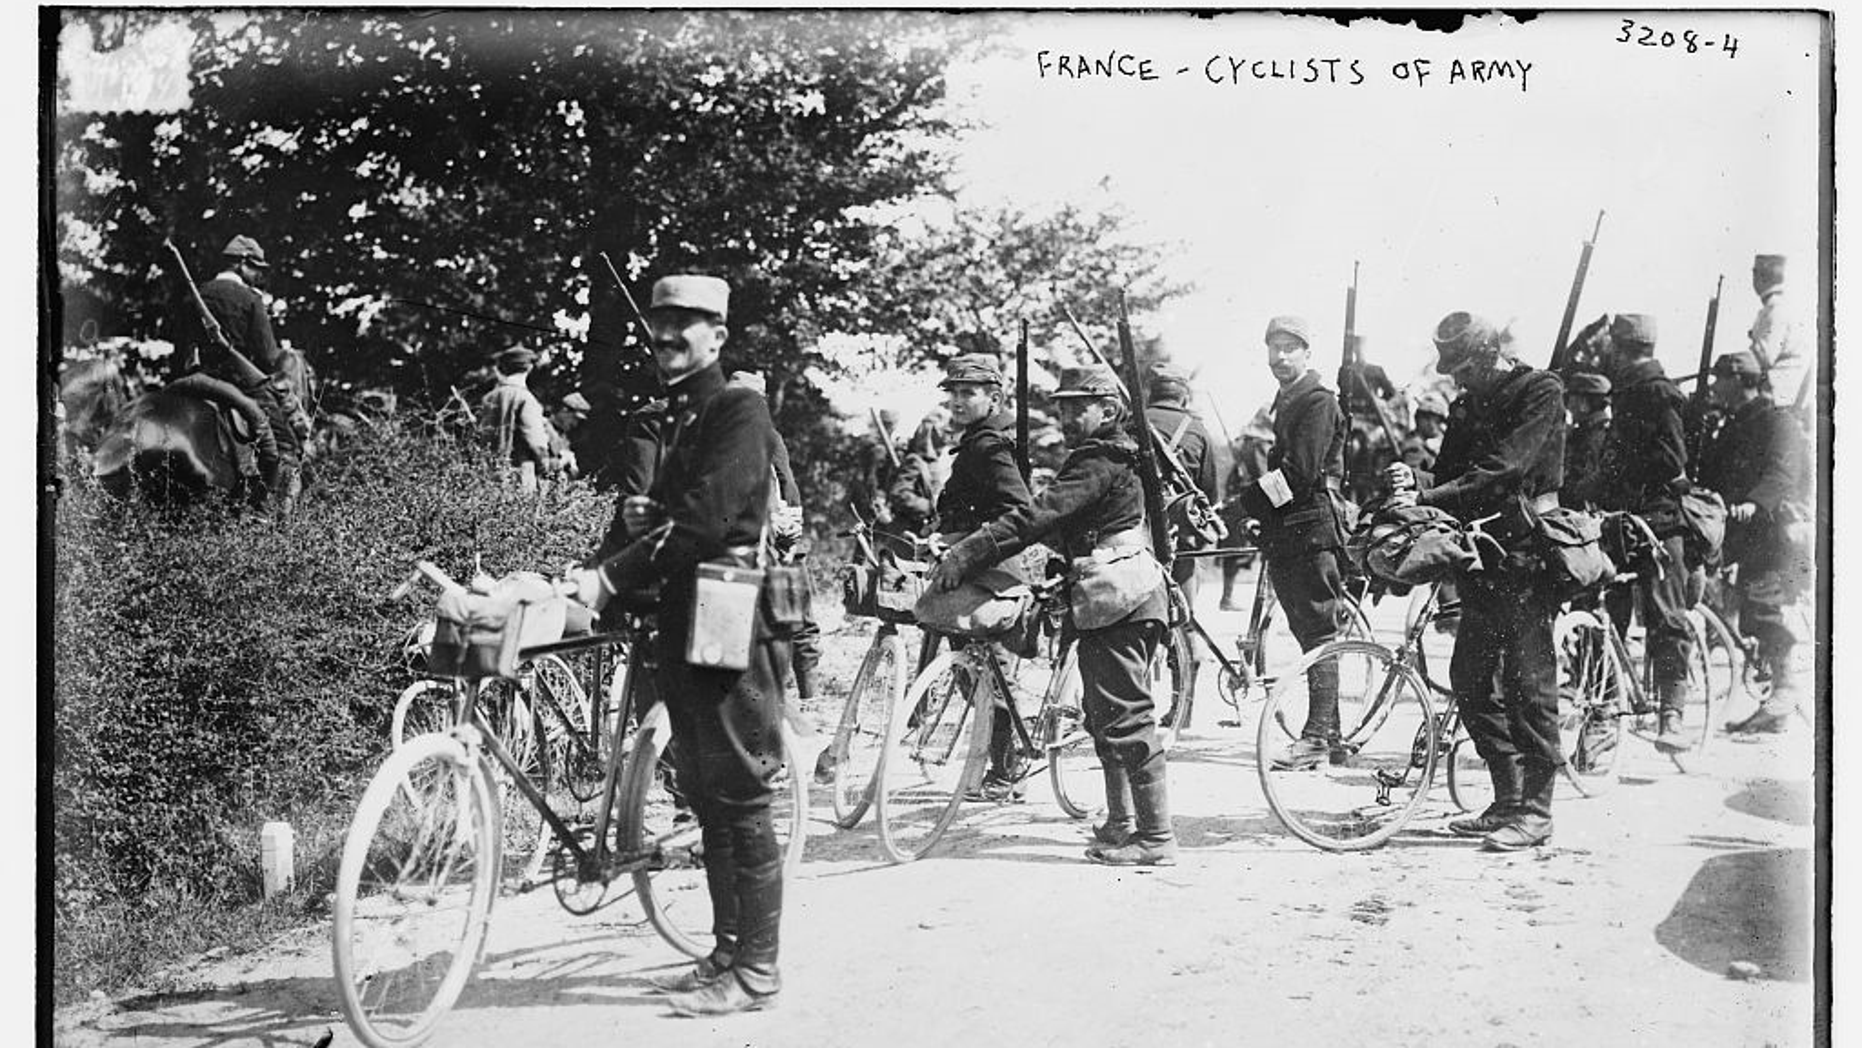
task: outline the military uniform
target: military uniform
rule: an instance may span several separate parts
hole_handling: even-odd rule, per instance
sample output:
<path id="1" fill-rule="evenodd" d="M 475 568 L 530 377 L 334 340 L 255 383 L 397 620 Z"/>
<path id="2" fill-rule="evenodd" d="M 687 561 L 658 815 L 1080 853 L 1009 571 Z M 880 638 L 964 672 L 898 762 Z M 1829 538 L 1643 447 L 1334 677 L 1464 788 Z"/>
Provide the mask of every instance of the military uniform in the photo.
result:
<path id="1" fill-rule="evenodd" d="M 1608 408 L 1608 398 L 1612 391 L 1610 380 L 1603 375 L 1591 372 L 1575 372 L 1565 375 L 1566 401 L 1571 422 L 1567 429 L 1564 478 L 1560 493 L 1561 504 L 1572 509 L 1588 509 L 1595 500 L 1604 447 L 1608 438 L 1611 420 Z M 1590 401 L 1587 406 L 1595 409 L 1581 417 L 1571 405 L 1574 398 Z"/>
<path id="2" fill-rule="evenodd" d="M 699 819 L 717 945 L 699 969 L 728 973 L 757 1001 L 778 990 L 777 951 L 782 892 L 782 856 L 770 817 L 771 781 L 781 768 L 782 668 L 787 660 L 787 639 L 766 620 L 766 603 L 758 600 L 756 634 L 748 670 L 738 671 L 688 664 L 685 657 L 700 561 L 725 560 L 749 565 L 767 525 L 771 506 L 773 426 L 764 397 L 750 389 L 728 385 L 716 361 L 669 387 L 665 452 L 648 494 L 665 508 L 668 523 L 598 564 L 603 592 L 636 592 L 651 583 L 661 588 L 653 679 L 656 692 L 666 704 L 674 730 L 672 753 L 678 784 Z M 704 308 L 722 317 L 726 292 L 715 278 L 674 277 L 656 283 L 652 308 Z M 715 991 L 720 978 L 686 987 Z"/>
<path id="3" fill-rule="evenodd" d="M 1099 629 L 1077 630 L 1069 614 L 1068 631 L 1075 637 L 1085 717 L 1107 778 L 1110 829 L 1101 826 L 1097 834 L 1110 851 L 1122 846 L 1141 850 L 1109 858 L 1106 848 L 1089 855 L 1113 863 L 1173 861 L 1175 840 L 1170 827 L 1165 785 L 1165 756 L 1157 734 L 1149 667 L 1168 620 L 1168 598 L 1159 572 L 1159 584 L 1118 621 Z M 1058 549 L 1072 564 L 1100 549 L 1150 545 L 1137 462 L 1140 449 L 1127 433 L 1115 427 L 1076 442 L 1052 482 L 1037 500 L 1012 509 L 953 546 L 937 570 L 963 578 L 1016 554 L 1037 542 Z M 1099 366 L 1066 369 L 1055 397 L 1122 395 L 1109 369 Z M 1124 812 L 1136 812 L 1136 827 L 1128 841 L 1116 824 Z"/>
<path id="4" fill-rule="evenodd" d="M 279 373 L 284 357 L 276 340 L 265 300 L 235 270 L 227 269 L 199 286 L 199 295 L 232 347 L 268 377 Z M 201 367 L 210 377 L 232 384 L 258 405 L 268 420 L 279 460 L 259 465 L 267 484 L 277 491 L 285 490 L 301 459 L 302 446 L 284 402 L 269 377 L 256 382 L 247 381 L 250 376 L 236 366 L 218 345 L 210 342 L 200 355 Z M 241 262 L 269 269 L 257 242 L 240 235 L 228 242 L 224 253 L 231 263 Z"/>
<path id="5" fill-rule="evenodd" d="M 1169 445 L 1177 461 L 1189 475 L 1191 482 L 1212 508 L 1220 503 L 1219 474 L 1210 435 L 1202 422 L 1188 407 L 1188 376 L 1175 366 L 1161 363 L 1153 366 L 1146 418 L 1159 445 Z M 1197 559 L 1185 557 L 1173 561 L 1172 574 L 1193 609 L 1195 605 Z M 1175 539 L 1178 552 L 1202 548 L 1203 543 L 1196 536 L 1178 534 Z M 1174 472 L 1160 460 L 1160 477 L 1169 478 Z"/>
<path id="6" fill-rule="evenodd" d="M 1497 513 L 1502 517 L 1483 529 L 1515 555 L 1459 581 L 1462 611 L 1449 674 L 1461 719 L 1490 773 L 1496 800 L 1486 812 L 1453 828 L 1461 834 L 1497 833 L 1522 816 L 1543 822 L 1540 840 L 1549 835 L 1552 794 L 1557 773 L 1564 763 L 1558 726 L 1558 684 L 1552 624 L 1561 600 L 1546 584 L 1535 560 L 1523 556 L 1531 526 L 1520 499 L 1541 511 L 1555 506 L 1563 470 L 1565 423 L 1562 382 L 1550 372 L 1517 365 L 1482 392 L 1467 391 L 1453 403 L 1435 474 L 1419 479 L 1418 503 L 1443 509 L 1465 523 Z M 1446 317 L 1436 331 L 1440 371 L 1449 372 L 1476 347 L 1493 347 L 1497 334 L 1490 323 L 1462 312 Z M 1494 693 L 1496 671 L 1505 696 Z M 1535 844 L 1536 828 L 1522 843 Z"/>
<path id="7" fill-rule="evenodd" d="M 501 464 L 517 468 L 520 488 L 525 491 L 536 491 L 538 474 L 551 468 L 554 462 L 551 452 L 552 435 L 540 402 L 527 386 L 528 369 L 535 363 L 536 353 L 524 347 L 513 347 L 499 353 L 496 358 L 501 372 L 508 368 L 522 369 L 500 374 L 496 384 L 480 403 L 479 424 L 484 437 L 493 447 Z"/>
<path id="8" fill-rule="evenodd" d="M 941 534 L 964 535 L 1005 514 L 1027 506 L 1032 499 L 1015 459 L 1015 416 L 1003 409 L 965 428 L 957 443 L 950 473 L 936 502 L 936 527 Z"/>
<path id="9" fill-rule="evenodd" d="M 1801 567 L 1790 562 L 1779 516 L 1786 503 L 1804 499 L 1809 481 L 1803 435 L 1791 413 L 1761 393 L 1733 410 L 1720 433 L 1704 451 L 1699 473 L 1700 483 L 1722 494 L 1729 508 L 1747 502 L 1757 507 L 1752 519 L 1728 522 L 1725 562 L 1737 565 L 1738 629 L 1758 641 L 1760 654 L 1773 674 L 1775 702 L 1767 702 L 1773 715 L 1791 712 L 1789 666 L 1796 637 L 1784 619 L 1778 598 L 1792 592 L 1793 587 L 1775 585 L 1776 579 Z M 1755 375 L 1759 366 L 1745 354 L 1728 355 L 1748 358 L 1748 366 Z M 1716 374 L 1730 363 L 1725 356 L 1716 363 Z"/>
<path id="10" fill-rule="evenodd" d="M 1346 423 L 1337 395 L 1323 386 L 1318 372 L 1312 370 L 1280 388 L 1273 405 L 1274 445 L 1268 454 L 1269 472 L 1237 493 L 1244 511 L 1260 523 L 1260 545 L 1278 601 L 1302 650 L 1309 651 L 1335 638 L 1343 584 L 1339 559 L 1345 540 L 1337 499 L 1341 499 Z M 1339 737 L 1336 666 L 1328 663 L 1309 670 L 1310 703 L 1301 739 L 1335 744 Z M 1292 326 L 1304 342 L 1305 323 L 1294 318 L 1277 318 L 1269 327 L 1269 335 Z"/>
<path id="11" fill-rule="evenodd" d="M 1687 666 L 1694 640 L 1685 614 L 1692 603 L 1679 498 L 1689 487 L 1683 416 L 1688 401 L 1675 384 L 1666 377 L 1660 362 L 1650 357 L 1625 364 L 1612 377 L 1612 421 L 1597 474 L 1595 502 L 1603 509 L 1634 512 L 1649 523 L 1666 554 L 1667 570 L 1658 578 L 1646 574 L 1635 581 L 1642 594 L 1649 639 L 1648 647 L 1663 710 L 1676 717 L 1686 704 Z M 1619 315 L 1610 327 L 1613 340 L 1654 344 L 1654 324 L 1649 318 L 1634 314 Z M 1629 628 L 1635 595 L 1619 586 L 1607 594 L 1609 612 L 1620 631 Z"/>

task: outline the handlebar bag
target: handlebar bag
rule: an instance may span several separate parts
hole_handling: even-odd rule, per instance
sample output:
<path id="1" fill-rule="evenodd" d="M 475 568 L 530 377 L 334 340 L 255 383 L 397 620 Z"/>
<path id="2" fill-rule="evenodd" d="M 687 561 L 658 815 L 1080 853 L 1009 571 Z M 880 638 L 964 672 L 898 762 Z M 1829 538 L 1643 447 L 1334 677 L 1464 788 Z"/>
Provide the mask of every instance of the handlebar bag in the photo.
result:
<path id="1" fill-rule="evenodd" d="M 1457 518 L 1438 507 L 1420 506 L 1368 509 L 1347 543 L 1347 556 L 1364 574 L 1402 588 L 1439 582 L 1474 569 L 1480 560 Z"/>
<path id="2" fill-rule="evenodd" d="M 495 581 L 488 593 L 456 588 L 442 593 L 437 604 L 435 630 L 428 663 L 435 674 L 473 679 L 492 677 L 515 677 L 523 648 L 558 640 L 563 636 L 568 602 L 543 575 L 531 572 L 516 572 Z"/>
<path id="3" fill-rule="evenodd" d="M 925 589 L 916 601 L 913 609 L 916 621 L 924 627 L 950 636 L 973 637 L 992 637 L 1015 629 L 1034 603 L 1032 589 L 1013 573 L 999 568 L 989 568 L 950 591 Z"/>

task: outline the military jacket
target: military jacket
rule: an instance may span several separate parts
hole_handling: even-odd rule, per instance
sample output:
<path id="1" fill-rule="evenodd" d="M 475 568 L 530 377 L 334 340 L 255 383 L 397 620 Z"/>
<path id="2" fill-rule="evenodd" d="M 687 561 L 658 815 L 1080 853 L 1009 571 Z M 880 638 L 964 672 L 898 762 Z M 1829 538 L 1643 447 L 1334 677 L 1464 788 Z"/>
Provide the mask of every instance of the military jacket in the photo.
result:
<path id="1" fill-rule="evenodd" d="M 1008 411 L 999 411 L 967 427 L 957 443 L 951 471 L 936 504 L 936 525 L 939 532 L 966 534 L 1011 511 L 1028 506 L 1032 497 L 1015 461 L 1014 418 Z"/>
<path id="2" fill-rule="evenodd" d="M 727 386 L 722 370 L 715 364 L 669 388 L 663 457 L 648 494 L 666 508 L 670 528 L 632 541 L 599 564 L 610 586 L 619 593 L 639 592 L 657 582 L 662 593 L 660 627 L 662 656 L 682 649 L 689 626 L 696 567 L 702 561 L 728 557 L 757 548 L 768 520 L 772 482 L 771 454 L 775 431 L 764 396 L 751 389 Z M 622 528 L 618 506 L 611 536 Z"/>
<path id="3" fill-rule="evenodd" d="M 1270 556 L 1310 549 L 1340 548 L 1344 545 L 1343 525 L 1328 489 L 1342 485 L 1346 423 L 1336 394 L 1323 386 L 1316 370 L 1308 373 L 1278 391 L 1273 408 L 1274 443 L 1266 458 L 1270 475 L 1277 470 L 1292 498 L 1276 508 L 1265 487 L 1266 477 L 1257 478 L 1236 493 L 1245 514 L 1261 522 L 1262 540 Z"/>
<path id="4" fill-rule="evenodd" d="M 1615 381 L 1611 401 L 1613 418 L 1598 470 L 1595 500 L 1603 509 L 1631 511 L 1640 514 L 1678 512 L 1678 495 L 1688 489 L 1686 444 L 1683 421 L 1686 398 L 1664 374 L 1660 361 L 1646 359 L 1629 366 Z"/>
<path id="5" fill-rule="evenodd" d="M 937 494 L 932 465 L 919 450 L 910 450 L 903 457 L 899 465 L 890 477 L 887 489 L 887 499 L 892 517 L 892 529 L 922 535 L 926 533 L 934 510 Z"/>
<path id="6" fill-rule="evenodd" d="M 1566 425 L 1562 381 L 1551 372 L 1522 366 L 1503 376 L 1485 394 L 1466 392 L 1451 404 L 1447 428 L 1434 472 L 1418 490 L 1418 503 L 1442 508 L 1464 522 L 1501 512 L 1502 520 L 1488 530 L 1503 542 L 1522 533 L 1525 523 L 1517 501 L 1559 491 L 1562 482 Z"/>
<path id="7" fill-rule="evenodd" d="M 1560 491 L 1561 504 L 1571 508 L 1584 508 L 1592 501 L 1604 446 L 1609 434 L 1610 420 L 1600 412 L 1569 426 L 1566 435 L 1564 475 Z"/>
<path id="8" fill-rule="evenodd" d="M 1756 572 L 1775 562 L 1778 543 L 1773 532 L 1773 519 L 1784 502 L 1803 500 L 1808 496 L 1809 467 L 1802 433 L 1788 409 L 1778 407 L 1769 397 L 1760 396 L 1737 409 L 1702 454 L 1699 482 L 1722 495 L 1729 507 L 1750 501 L 1760 509 L 1757 518 L 1744 524 L 1729 524 L 1726 557 Z"/>
<path id="9" fill-rule="evenodd" d="M 267 375 L 277 372 L 281 363 L 279 350 L 264 301 L 257 291 L 230 274 L 223 274 L 199 286 L 200 296 L 233 347 Z M 206 370 L 213 375 L 242 385 L 244 381 L 219 347 L 206 337 L 201 359 Z"/>
<path id="10" fill-rule="evenodd" d="M 1069 559 L 1089 555 L 1103 538 L 1146 526 L 1142 485 L 1137 469 L 1138 447 L 1130 436 L 1120 431 L 1111 437 L 1089 439 L 1074 447 L 1041 496 L 1002 515 L 952 547 L 947 556 L 962 576 L 968 577 L 1039 542 L 1059 551 Z M 1168 612 L 1167 598 L 1161 584 L 1158 592 L 1123 621 L 1165 620 Z"/>

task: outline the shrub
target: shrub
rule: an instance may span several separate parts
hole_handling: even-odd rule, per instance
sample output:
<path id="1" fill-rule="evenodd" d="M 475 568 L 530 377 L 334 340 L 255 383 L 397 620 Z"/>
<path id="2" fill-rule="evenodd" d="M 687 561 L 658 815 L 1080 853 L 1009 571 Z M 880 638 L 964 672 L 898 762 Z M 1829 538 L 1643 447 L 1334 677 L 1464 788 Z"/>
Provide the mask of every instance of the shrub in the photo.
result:
<path id="1" fill-rule="evenodd" d="M 413 677 L 398 656 L 402 635 L 427 612 L 433 589 L 399 601 L 388 596 L 419 557 L 431 560 L 463 580 L 474 571 L 475 554 L 490 575 L 524 568 L 549 573 L 591 552 L 612 514 L 612 500 L 579 483 L 556 485 L 540 498 L 502 487 L 481 454 L 448 439 L 392 429 L 365 435 L 313 465 L 310 482 L 293 516 L 271 521 L 220 503 L 163 512 L 115 503 L 86 481 L 70 482 L 57 500 L 54 527 L 54 916 L 58 966 L 81 941 L 86 914 L 121 911 L 121 903 L 176 894 L 211 904 L 247 903 L 260 895 L 258 828 L 270 818 L 297 825 L 299 877 L 314 898 L 330 890 L 342 833 L 355 800 L 386 749 L 392 700 Z"/>

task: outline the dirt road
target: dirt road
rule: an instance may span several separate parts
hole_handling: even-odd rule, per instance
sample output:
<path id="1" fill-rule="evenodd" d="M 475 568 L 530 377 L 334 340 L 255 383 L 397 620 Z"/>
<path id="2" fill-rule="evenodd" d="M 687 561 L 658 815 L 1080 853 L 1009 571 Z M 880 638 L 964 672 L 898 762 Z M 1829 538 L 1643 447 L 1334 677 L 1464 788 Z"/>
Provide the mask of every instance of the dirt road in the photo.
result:
<path id="1" fill-rule="evenodd" d="M 1694 773 L 1683 775 L 1644 743 L 1628 740 L 1624 781 L 1603 798 L 1559 800 L 1553 844 L 1528 854 L 1490 855 L 1440 828 L 1453 809 L 1438 784 L 1430 815 L 1386 847 L 1366 854 L 1323 854 L 1287 836 L 1264 805 L 1254 778 L 1252 732 L 1203 715 L 1170 760 L 1181 865 L 1134 873 L 1083 862 L 1083 830 L 1038 786 L 1023 804 L 969 810 L 934 854 L 911 866 L 886 865 L 869 822 L 851 831 L 834 830 L 819 790 L 806 863 L 787 893 L 783 950 L 785 989 L 776 1010 L 712 1021 L 670 1018 L 643 978 L 679 963 L 628 898 L 585 919 L 563 913 L 548 890 L 499 899 L 484 964 L 432 1043 L 499 1046 L 640 1043 L 666 1048 L 736 1044 L 765 1046 L 1134 1045 L 1803 1045 L 1812 1043 L 1813 734 L 1808 726 L 1752 744 L 1718 735 Z M 326 926 L 293 934 L 259 953 L 192 968 L 181 991 L 84 1004 L 58 1013 L 56 1043 L 70 1046 L 311 1045 L 331 1031 L 336 1045 L 356 1044 L 336 1009 Z M 1239 631 L 1239 616 L 1217 616 L 1219 637 Z M 1728 975 L 1736 961 L 1753 966 L 1747 979 Z M 1221 710 L 1210 687 L 1202 709 Z"/>

